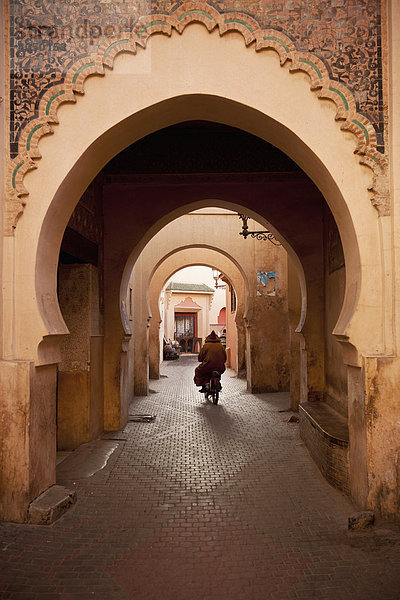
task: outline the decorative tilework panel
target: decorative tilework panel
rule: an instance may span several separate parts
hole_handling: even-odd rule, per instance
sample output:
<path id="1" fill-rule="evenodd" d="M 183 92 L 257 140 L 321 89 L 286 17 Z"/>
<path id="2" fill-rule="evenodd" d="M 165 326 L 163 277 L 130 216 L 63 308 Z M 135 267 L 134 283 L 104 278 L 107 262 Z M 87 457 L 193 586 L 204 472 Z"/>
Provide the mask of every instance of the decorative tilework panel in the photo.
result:
<path id="1" fill-rule="evenodd" d="M 77 60 L 95 51 L 101 41 L 120 32 L 131 31 L 139 17 L 153 13 L 167 13 L 179 6 L 181 1 L 159 0 L 10 0 L 10 66 L 10 92 L 11 114 L 10 147 L 11 158 L 16 156 L 19 136 L 25 124 L 36 117 L 40 98 L 50 86 L 63 82 L 66 71 Z M 371 121 L 377 133 L 378 149 L 383 153 L 383 119 L 380 8 L 380 0 L 211 0 L 210 4 L 221 12 L 238 11 L 249 14 L 259 22 L 261 27 L 279 30 L 292 39 L 298 50 L 316 54 L 327 66 L 332 78 L 342 82 L 353 92 L 357 103 L 357 110 Z"/>

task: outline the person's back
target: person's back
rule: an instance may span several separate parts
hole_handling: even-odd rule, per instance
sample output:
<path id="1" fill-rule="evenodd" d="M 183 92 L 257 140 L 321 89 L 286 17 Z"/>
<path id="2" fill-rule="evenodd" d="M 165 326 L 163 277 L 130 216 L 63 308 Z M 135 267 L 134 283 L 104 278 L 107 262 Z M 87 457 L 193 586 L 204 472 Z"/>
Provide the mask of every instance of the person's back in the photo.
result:
<path id="1" fill-rule="evenodd" d="M 202 363 L 196 367 L 194 379 L 195 384 L 203 387 L 198 391 L 202 392 L 206 391 L 204 386 L 209 382 L 212 371 L 217 371 L 222 374 L 225 370 L 226 352 L 220 340 L 213 330 L 210 335 L 206 337 L 205 342 L 200 351 L 197 359 Z"/>

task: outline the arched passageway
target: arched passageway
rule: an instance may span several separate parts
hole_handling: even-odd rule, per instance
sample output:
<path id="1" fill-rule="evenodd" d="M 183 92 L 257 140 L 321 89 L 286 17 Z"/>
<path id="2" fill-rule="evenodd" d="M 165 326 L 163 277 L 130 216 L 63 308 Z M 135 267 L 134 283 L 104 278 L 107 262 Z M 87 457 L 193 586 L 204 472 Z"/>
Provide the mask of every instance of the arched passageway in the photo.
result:
<path id="1" fill-rule="evenodd" d="M 141 274 L 141 281 L 135 279 L 134 287 L 143 292 L 149 287 L 149 298 L 153 300 L 149 313 L 141 315 L 143 341 L 146 336 L 146 323 L 150 314 L 155 318 L 150 320 L 150 335 L 158 323 L 158 309 L 156 305 L 161 288 L 168 276 L 174 269 L 194 262 L 204 263 L 206 257 L 222 270 L 233 283 L 238 292 L 236 319 L 239 332 L 238 357 L 233 363 L 239 366 L 239 371 L 247 374 L 248 389 L 259 392 L 286 389 L 288 382 L 288 358 L 282 346 L 289 347 L 287 315 L 288 294 L 286 253 L 282 247 L 277 247 L 267 242 L 247 243 L 239 234 L 240 229 L 237 213 L 225 209 L 205 208 L 181 217 L 168 224 L 149 242 L 136 263 Z M 261 270 L 275 272 L 276 288 L 271 296 L 265 297 L 267 291 L 257 283 L 257 274 Z M 142 379 L 146 369 L 146 344 L 142 343 L 136 361 L 140 365 L 136 370 L 140 383 L 138 388 L 143 393 L 146 387 Z M 299 305 L 296 326 L 301 321 L 302 311 Z M 267 313 L 265 307 L 267 299 L 269 303 Z"/>
<path id="2" fill-rule="evenodd" d="M 293 164 L 270 147 L 265 146 L 264 164 L 275 158 L 275 163 L 281 161 L 285 167 L 280 177 L 277 169 L 273 175 L 258 175 L 253 182 L 250 177 L 236 176 L 234 187 L 217 174 L 204 180 L 200 173 L 196 184 L 191 181 L 193 175 L 169 175 L 167 181 L 162 173 L 157 183 L 151 173 L 151 183 L 142 181 L 147 177 L 129 171 L 121 172 L 121 164 L 137 165 L 137 156 L 143 152 L 144 141 L 138 148 L 134 146 L 111 163 L 102 173 L 104 180 L 101 193 L 104 215 L 114 204 L 114 198 L 123 196 L 147 198 L 147 206 L 154 206 L 161 188 L 164 199 L 179 196 L 201 197 L 226 197 L 222 201 L 218 198 L 215 203 L 240 212 L 244 211 L 244 204 L 234 204 L 227 199 L 246 193 L 263 195 L 277 190 L 280 196 L 303 198 L 306 189 L 308 200 L 314 193 L 314 215 L 307 213 L 308 228 L 302 227 L 309 235 L 305 243 L 314 252 L 302 262 L 289 245 L 284 242 L 294 259 L 303 285 L 303 299 L 300 303 L 295 324 L 300 324 L 307 341 L 307 362 L 303 362 L 304 349 L 295 344 L 292 350 L 292 372 L 298 373 L 296 395 L 300 399 L 300 388 L 305 395 L 302 400 L 322 398 L 325 392 L 325 378 L 331 384 L 332 400 L 337 402 L 343 413 L 347 411 L 346 377 L 339 350 L 336 345 L 336 359 L 325 369 L 324 352 L 335 350 L 335 343 L 324 321 L 325 306 L 324 277 L 325 254 L 323 240 L 327 230 L 331 237 L 336 231 L 333 220 L 327 220 L 330 214 L 317 190 Z M 108 414 L 110 429 L 118 428 L 125 419 L 132 390 L 143 395 L 148 386 L 148 352 L 147 329 L 149 314 L 144 298 L 152 275 L 160 263 L 180 250 L 192 249 L 197 245 L 201 248 L 219 248 L 219 252 L 230 256 L 240 268 L 249 288 L 252 281 L 252 292 L 246 296 L 246 336 L 242 347 L 246 348 L 248 385 L 252 391 L 269 391 L 282 388 L 273 383 L 270 373 L 275 373 L 278 378 L 287 370 L 288 361 L 271 344 L 274 320 L 276 330 L 280 324 L 269 308 L 268 313 L 261 314 L 266 309 L 256 296 L 260 293 L 255 284 L 258 264 L 246 261 L 248 254 L 247 242 L 238 235 L 238 219 L 235 211 L 229 216 L 235 222 L 234 235 L 221 237 L 221 225 L 214 226 L 212 216 L 204 213 L 205 208 L 189 215 L 175 219 L 156 234 L 142 252 L 136 263 L 140 267 L 138 277 L 133 286 L 135 312 L 136 326 L 126 325 L 128 299 L 122 306 L 125 341 L 120 383 L 113 374 L 114 398 L 105 396 L 112 413 Z M 106 346 L 107 361 L 104 366 L 109 373 L 118 372 L 122 337 L 116 329 L 116 320 L 108 336 L 113 336 L 116 349 L 114 361 Z M 187 126 L 191 135 L 194 128 L 209 135 L 216 129 L 218 134 L 227 133 L 230 142 L 242 134 L 205 123 L 193 124 Z M 343 300 L 343 291 L 339 293 L 337 288 L 331 317 L 335 325 Z M 343 256 L 332 271 L 341 269 L 338 280 L 344 288 Z M 171 135 L 170 145 L 176 148 L 176 128 L 161 133 L 165 137 Z M 158 135 L 149 141 L 148 155 L 153 156 L 158 144 Z M 186 210 L 206 206 L 206 199 L 188 204 Z M 268 371 L 265 361 L 267 355 L 274 358 Z M 278 268 L 279 278 L 283 277 L 284 270 L 276 263 L 273 268 Z M 181 160 L 178 167 L 174 165 L 176 171 L 180 168 L 185 171 L 186 164 Z M 271 319 L 270 330 L 266 329 L 266 315 Z M 186 127 L 179 127 L 180 135 L 187 133 Z M 132 263 L 128 260 L 125 269 L 126 275 Z M 338 364 L 341 373 L 333 373 Z M 308 279 L 304 266 L 308 262 Z M 116 233 L 115 239 L 120 243 L 120 235 Z M 202 144 L 198 143 L 199 152 L 203 151 Z M 240 172 L 245 171 L 242 161 Z M 283 338 L 284 326 L 279 333 Z M 201 164 L 199 155 L 197 164 Z"/>
<path id="3" fill-rule="evenodd" d="M 244 319 L 246 304 L 246 284 L 241 273 L 231 260 L 215 250 L 203 248 L 190 247 L 177 251 L 167 258 L 155 269 L 150 281 L 148 294 L 149 302 L 149 313 L 151 317 L 149 331 L 149 375 L 151 379 L 158 379 L 160 367 L 160 342 L 159 329 L 161 321 L 158 301 L 161 291 L 169 277 L 182 268 L 194 265 L 208 266 L 219 270 L 224 275 L 228 282 L 228 286 L 232 288 L 236 299 L 236 305 L 228 308 L 233 315 L 232 320 L 235 327 L 231 335 L 234 341 L 231 357 L 230 365 L 237 372 L 245 373 L 245 342 Z"/>
<path id="4" fill-rule="evenodd" d="M 104 365 L 104 422 L 106 429 L 118 429 L 126 419 L 129 384 L 123 377 L 129 365 L 120 359 L 121 346 L 128 357 L 131 340 L 121 309 L 132 268 L 146 243 L 169 222 L 192 209 L 213 205 L 234 210 L 244 206 L 248 214 L 263 223 L 269 222 L 302 271 L 307 289 L 307 314 L 303 329 L 307 342 L 308 388 L 319 399 L 325 392 L 324 301 L 321 292 L 326 288 L 324 235 L 332 211 L 332 231 L 338 226 L 343 247 L 347 273 L 342 310 L 334 326 L 335 334 L 344 346 L 349 372 L 352 433 L 357 439 L 351 450 L 350 463 L 362 465 L 351 475 L 352 496 L 365 506 L 368 491 L 363 407 L 356 402 L 363 385 L 360 355 L 383 352 L 390 341 L 378 327 L 372 340 L 364 325 L 365 320 L 375 323 L 371 315 L 384 311 L 384 295 L 369 291 L 385 278 L 372 275 L 371 264 L 382 273 L 381 249 L 377 227 L 377 214 L 369 202 L 368 189 L 371 176 L 352 153 L 353 141 L 342 134 L 334 121 L 334 108 L 321 103 L 311 94 L 305 77 L 290 74 L 280 67 L 275 56 L 269 54 L 257 55 L 245 52 L 235 36 L 222 40 L 198 26 L 189 29 L 182 38 L 152 38 L 152 72 L 149 78 L 134 75 L 132 57 L 118 56 L 113 69 L 102 81 L 93 77 L 85 83 L 85 94 L 75 107 L 64 105 L 59 108 L 60 125 L 56 135 L 41 140 L 40 178 L 33 171 L 24 176 L 30 198 L 15 233 L 18 246 L 17 276 L 25 279 L 28 302 L 21 312 L 31 322 L 23 336 L 15 338 L 15 351 L 21 359 L 36 363 L 29 394 L 36 397 L 40 388 L 48 390 L 41 401 L 46 413 L 39 418 L 38 433 L 44 420 L 53 421 L 55 366 L 59 361 L 59 340 L 67 331 L 57 302 L 56 283 L 58 252 L 65 227 L 84 190 L 110 158 L 133 142 L 154 131 L 181 121 L 210 121 L 240 128 L 274 144 L 292 158 L 305 171 L 222 178 L 164 178 L 163 183 L 143 180 L 131 184 L 122 178 L 105 180 L 103 190 L 104 246 L 104 350 L 108 360 Z M 51 430 L 35 451 L 39 457 L 48 456 L 36 472 L 32 460 L 20 466 L 18 487 L 21 491 L 21 503 L 15 514 L 21 515 L 28 499 L 54 481 L 54 464 L 50 450 L 54 434 Z M 276 96 L 249 90 L 246 81 L 250 72 L 255 80 L 276 91 Z M 115 91 L 120 75 L 132 72 L 125 95 L 116 101 Z M 173 78 L 164 64 L 181 66 L 186 77 Z M 16 332 L 27 326 L 24 318 L 15 323 Z M 219 56 L 212 71 L 208 68 L 211 57 Z M 90 112 L 92 117 L 83 128 L 79 125 Z M 28 471 L 35 471 L 27 484 Z M 308 121 L 313 114 L 313 127 Z"/>

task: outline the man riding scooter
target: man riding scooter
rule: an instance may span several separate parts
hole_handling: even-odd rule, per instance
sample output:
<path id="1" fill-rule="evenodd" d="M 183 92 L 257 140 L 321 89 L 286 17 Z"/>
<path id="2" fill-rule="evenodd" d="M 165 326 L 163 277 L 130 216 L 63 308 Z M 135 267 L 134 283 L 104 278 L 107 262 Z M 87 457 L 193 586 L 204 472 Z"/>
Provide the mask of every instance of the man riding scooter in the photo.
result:
<path id="1" fill-rule="evenodd" d="M 213 371 L 217 371 L 222 374 L 225 370 L 225 363 L 227 358 L 225 349 L 222 345 L 220 339 L 213 329 L 209 336 L 207 336 L 198 356 L 198 360 L 202 363 L 195 369 L 194 381 L 197 386 L 202 386 L 199 392 L 203 393 L 207 392 L 207 385 L 210 380 L 211 374 Z"/>

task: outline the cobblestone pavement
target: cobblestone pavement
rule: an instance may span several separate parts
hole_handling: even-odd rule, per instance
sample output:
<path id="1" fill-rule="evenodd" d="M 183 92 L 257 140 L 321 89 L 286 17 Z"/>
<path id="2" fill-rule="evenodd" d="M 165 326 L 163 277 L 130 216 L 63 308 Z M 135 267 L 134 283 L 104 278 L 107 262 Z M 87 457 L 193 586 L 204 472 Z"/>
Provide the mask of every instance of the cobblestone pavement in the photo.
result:
<path id="1" fill-rule="evenodd" d="M 123 431 L 109 434 L 66 459 L 60 465 L 60 484 L 77 489 L 78 503 L 52 526 L 4 524 L 0 526 L 1 568 L 0 598 L 24 600 L 88 600 L 93 598 L 107 600 L 284 600 L 288 599 L 347 600 L 400 600 L 400 536 L 398 526 L 379 525 L 366 532 L 347 532 L 347 518 L 355 512 L 348 499 L 326 483 L 313 463 L 299 437 L 297 424 L 289 423 L 288 394 L 251 395 L 246 392 L 245 383 L 228 372 L 223 375 L 223 388 L 219 406 L 204 401 L 192 382 L 195 358 L 181 357 L 178 362 L 164 363 L 160 381 L 151 381 L 151 395 L 133 400 L 131 414 L 148 413 L 157 415 L 153 423 L 129 422 Z M 104 468 L 87 478 L 79 465 L 79 456 L 87 456 L 88 450 L 104 456 L 104 446 L 116 439 L 115 449 Z"/>

